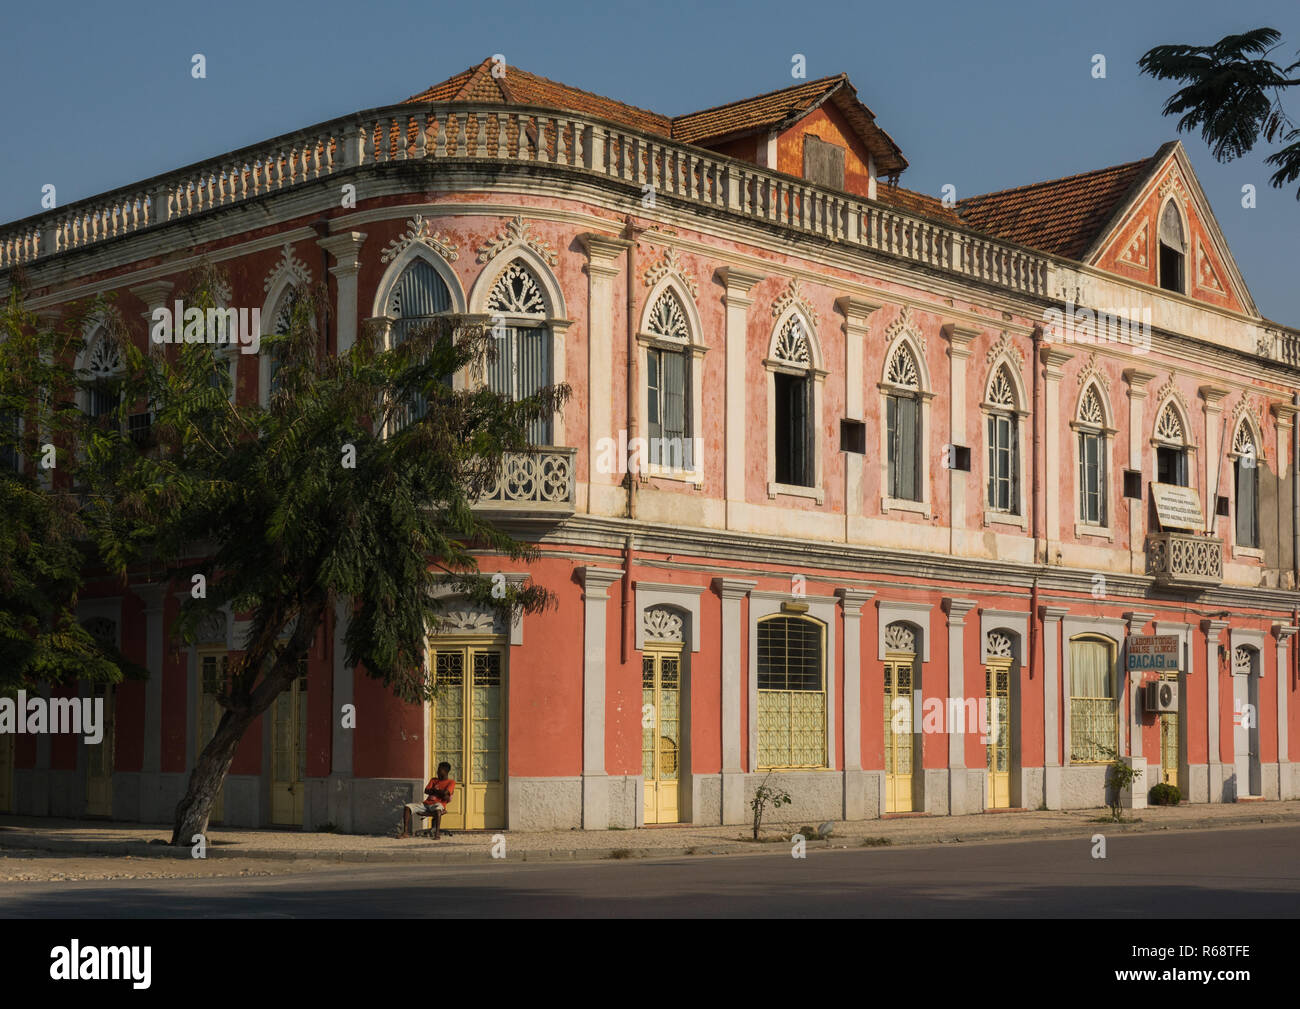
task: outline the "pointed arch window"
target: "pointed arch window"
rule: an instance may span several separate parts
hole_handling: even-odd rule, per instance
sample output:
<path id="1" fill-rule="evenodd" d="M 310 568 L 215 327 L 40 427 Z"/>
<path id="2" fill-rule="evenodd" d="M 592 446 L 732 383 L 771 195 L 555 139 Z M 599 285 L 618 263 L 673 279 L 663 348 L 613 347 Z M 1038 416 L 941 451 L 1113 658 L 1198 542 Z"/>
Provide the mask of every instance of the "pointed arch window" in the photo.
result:
<path id="1" fill-rule="evenodd" d="M 406 341 L 419 329 L 430 324 L 434 318 L 452 310 L 451 296 L 445 281 L 431 263 L 417 256 L 403 269 L 392 289 L 386 309 L 388 315 L 394 320 L 390 332 L 390 342 L 394 348 Z M 394 428 L 398 429 L 427 413 L 428 405 L 426 398 L 418 394 L 411 397 L 411 402 L 394 419 Z M 291 313 L 296 304 L 296 300 L 287 306 Z M 289 320 L 285 319 L 286 331 Z"/>
<path id="2" fill-rule="evenodd" d="M 1019 428 L 1018 405 L 1014 382 L 1005 364 L 1001 364 L 994 372 L 986 396 L 988 460 L 987 506 L 992 511 L 1016 515 L 1020 512 L 1019 461 Z"/>
<path id="3" fill-rule="evenodd" d="M 814 487 L 816 483 L 815 459 L 814 394 L 813 360 L 806 323 L 797 313 L 787 318 L 779 332 L 773 353 L 774 418 L 775 480 L 777 484 L 802 487 Z"/>
<path id="4" fill-rule="evenodd" d="M 1169 199 L 1165 204 L 1160 216 L 1158 233 L 1159 255 L 1158 260 L 1159 284 L 1161 288 L 1180 293 L 1185 292 L 1185 269 L 1187 246 L 1181 217 L 1173 199 Z"/>
<path id="5" fill-rule="evenodd" d="M 1097 387 L 1090 384 L 1079 401 L 1076 425 L 1078 441 L 1079 467 L 1079 521 L 1089 526 L 1104 526 L 1108 525 L 1107 504 L 1107 437 L 1104 408 Z"/>
<path id="6" fill-rule="evenodd" d="M 101 329 L 92 338 L 89 352 L 86 358 L 85 370 L 87 374 L 86 403 L 86 414 L 93 419 L 98 419 L 110 413 L 118 407 L 121 395 L 121 375 L 124 365 L 121 348 Z"/>
<path id="7" fill-rule="evenodd" d="M 1233 439 L 1232 450 L 1235 497 L 1235 546 L 1257 549 L 1260 543 L 1258 507 L 1258 448 L 1253 430 L 1244 418 L 1239 424 Z"/>
<path id="8" fill-rule="evenodd" d="M 895 500 L 920 501 L 922 488 L 920 456 L 922 412 L 920 372 L 910 347 L 900 342 L 893 352 L 887 364 L 885 379 L 888 388 L 885 395 L 887 473 L 887 496 Z"/>
<path id="9" fill-rule="evenodd" d="M 1155 432 L 1156 450 L 1156 482 L 1186 487 L 1188 483 L 1187 446 L 1186 430 L 1181 416 L 1172 399 L 1164 404 L 1158 416 Z"/>
<path id="10" fill-rule="evenodd" d="M 646 350 L 646 408 L 649 460 L 652 465 L 690 470 L 694 468 L 692 428 L 692 360 L 690 328 L 682 301 L 673 289 L 665 289 L 651 307 L 647 328 L 651 340 Z"/>
<path id="11" fill-rule="evenodd" d="M 491 332 L 495 341 L 495 355 L 488 365 L 488 384 L 492 391 L 515 401 L 526 399 L 553 384 L 552 338 L 548 322 L 550 306 L 543 287 L 527 264 L 515 258 L 499 274 L 488 294 L 486 308 L 491 317 Z M 529 422 L 528 436 L 533 445 L 543 446 L 552 444 L 552 419 L 548 417 Z"/>

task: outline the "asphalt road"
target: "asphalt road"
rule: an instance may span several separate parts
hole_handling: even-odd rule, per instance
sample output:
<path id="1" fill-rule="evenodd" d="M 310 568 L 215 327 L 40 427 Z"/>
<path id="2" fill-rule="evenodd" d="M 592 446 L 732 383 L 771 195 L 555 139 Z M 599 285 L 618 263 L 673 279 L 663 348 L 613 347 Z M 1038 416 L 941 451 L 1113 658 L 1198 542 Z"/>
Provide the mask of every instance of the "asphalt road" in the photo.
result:
<path id="1" fill-rule="evenodd" d="M 1109 835 L 1105 860 L 1093 858 L 1090 834 L 1077 839 L 818 851 L 801 860 L 774 854 L 577 863 L 511 863 L 429 867 L 385 866 L 336 868 L 271 877 L 6 884 L 0 891 L 0 918 L 61 918 L 640 917 L 1196 917 L 1300 917 L 1300 826 Z"/>

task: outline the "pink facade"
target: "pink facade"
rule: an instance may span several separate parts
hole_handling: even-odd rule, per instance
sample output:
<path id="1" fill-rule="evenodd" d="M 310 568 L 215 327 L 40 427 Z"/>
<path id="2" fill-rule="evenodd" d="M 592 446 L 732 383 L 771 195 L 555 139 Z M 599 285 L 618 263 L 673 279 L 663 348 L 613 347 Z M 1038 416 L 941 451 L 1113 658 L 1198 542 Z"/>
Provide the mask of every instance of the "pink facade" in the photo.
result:
<path id="1" fill-rule="evenodd" d="M 363 127 L 337 123 L 330 168 L 258 196 L 268 213 L 250 230 L 239 197 L 186 217 L 179 196 L 156 227 L 103 241 L 71 260 L 57 247 L 27 259 L 39 306 L 56 312 L 73 288 L 111 291 L 143 347 L 146 317 L 205 255 L 226 272 L 230 306 L 260 306 L 267 321 L 292 283 L 326 278 L 338 310 L 323 338 L 343 354 L 366 321 L 394 330 L 393 291 L 414 262 L 432 265 L 450 309 L 544 332 L 551 377 L 574 391 L 542 454 L 560 475 L 557 493 L 520 479 L 485 504 L 543 551 L 526 571 L 484 555 L 482 570 L 529 577 L 554 592 L 558 606 L 508 629 L 470 612 L 431 641 L 431 662 L 500 655 L 500 679 L 466 695 L 465 732 L 489 739 L 481 753 L 455 735 L 461 774 L 482 776 L 484 812 L 463 811 L 467 826 L 600 828 L 654 822 L 743 823 L 749 797 L 770 768 L 787 783 L 794 816 L 862 819 L 899 812 L 974 813 L 994 807 L 1088 807 L 1105 801 L 1103 748 L 1145 770 L 1131 802 L 1164 780 L 1198 803 L 1299 796 L 1300 700 L 1296 698 L 1295 334 L 1259 317 L 1180 146 L 1163 147 L 1113 198 L 1102 230 L 1061 241 L 973 225 L 962 209 L 876 182 L 883 142 L 851 105 L 819 104 L 791 122 L 743 124 L 693 140 L 556 106 L 556 115 L 448 97 L 392 109 Z M 341 657 L 339 612 L 311 649 L 302 722 L 301 823 L 382 830 L 420 787 L 456 730 L 448 715 L 404 704 Z M 165 819 L 195 760 L 200 650 L 169 645 L 176 598 L 145 586 L 89 593 L 85 612 L 115 621 L 123 650 L 156 675 L 116 688 L 111 813 L 127 819 Z M 15 810 L 66 815 L 87 808 L 85 746 L 59 738 L 17 743 Z M 271 725 L 244 740 L 226 788 L 227 823 L 279 823 Z M 1150 712 L 1143 686 L 1157 674 L 1125 670 L 1130 637 L 1176 636 L 1175 706 Z M 689 467 L 651 462 L 629 480 L 609 448 L 653 436 L 657 423 L 696 445 Z M 923 723 L 934 708 L 1005 698 L 1005 755 L 982 726 Z M 843 152 L 841 184 L 803 177 L 808 136 Z M 1199 503 L 1206 525 L 1178 527 L 1154 504 L 1155 482 Z M 517 262 L 544 308 L 527 313 L 502 307 L 500 279 Z M 1139 323 L 1121 339 L 1058 323 L 1077 308 Z M 237 356 L 237 399 L 263 395 L 265 359 Z M 665 395 L 652 376 L 676 355 L 686 377 Z M 678 329 L 659 329 L 656 312 L 669 291 L 681 312 Z M 237 650 L 240 622 L 232 616 L 210 646 Z M 0 237 L 10 259 L 23 260 L 16 225 Z M 355 204 L 340 206 L 341 185 L 355 185 Z M 1174 206 L 1182 239 L 1160 220 Z M 1024 197 L 1050 209 L 1051 191 Z"/>

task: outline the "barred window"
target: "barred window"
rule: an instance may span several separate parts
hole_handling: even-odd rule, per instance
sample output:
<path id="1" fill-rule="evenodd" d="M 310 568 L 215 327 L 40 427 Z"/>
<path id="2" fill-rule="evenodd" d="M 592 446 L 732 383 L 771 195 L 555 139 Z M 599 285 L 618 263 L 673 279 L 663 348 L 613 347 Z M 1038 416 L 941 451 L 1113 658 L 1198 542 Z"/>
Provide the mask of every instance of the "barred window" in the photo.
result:
<path id="1" fill-rule="evenodd" d="M 1082 637 L 1070 640 L 1071 679 L 1070 712 L 1071 737 L 1070 742 L 1070 762 L 1075 763 L 1096 763 L 1107 762 L 1118 757 L 1118 707 L 1116 685 L 1115 652 L 1113 643 L 1101 638 Z"/>
<path id="2" fill-rule="evenodd" d="M 759 765 L 763 767 L 824 767 L 827 762 L 827 711 L 824 669 L 824 629 L 820 623 L 807 618 L 771 617 L 758 623 L 758 733 Z"/>

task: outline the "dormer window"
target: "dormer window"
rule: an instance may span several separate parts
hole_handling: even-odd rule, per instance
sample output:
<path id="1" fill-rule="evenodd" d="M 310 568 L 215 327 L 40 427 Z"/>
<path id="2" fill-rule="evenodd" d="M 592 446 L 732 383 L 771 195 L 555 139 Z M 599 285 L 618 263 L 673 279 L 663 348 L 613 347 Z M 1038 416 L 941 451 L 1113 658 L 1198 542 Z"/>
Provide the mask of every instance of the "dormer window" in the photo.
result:
<path id="1" fill-rule="evenodd" d="M 1158 281 L 1161 288 L 1179 293 L 1185 293 L 1185 266 L 1187 246 L 1182 221 L 1173 199 L 1167 201 L 1161 214 L 1159 226 L 1159 253 L 1158 264 L 1159 274 Z"/>

